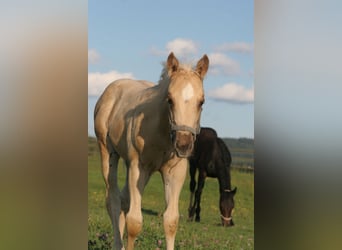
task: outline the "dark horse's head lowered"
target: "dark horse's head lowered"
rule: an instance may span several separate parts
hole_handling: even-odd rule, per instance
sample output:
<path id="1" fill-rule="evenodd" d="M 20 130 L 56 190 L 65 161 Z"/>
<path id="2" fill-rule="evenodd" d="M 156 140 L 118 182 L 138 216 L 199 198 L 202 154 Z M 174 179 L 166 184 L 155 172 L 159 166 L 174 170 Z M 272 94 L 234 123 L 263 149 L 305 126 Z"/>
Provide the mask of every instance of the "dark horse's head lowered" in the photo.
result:
<path id="1" fill-rule="evenodd" d="M 234 208 L 234 196 L 237 190 L 236 186 L 233 190 L 227 189 L 224 190 L 220 192 L 220 197 L 219 204 L 221 215 L 221 221 L 223 226 L 233 226 L 234 224 L 232 216 L 232 212 Z"/>
<path id="2" fill-rule="evenodd" d="M 166 101 L 168 102 L 169 110 L 170 134 L 173 146 L 176 152 L 177 156 L 182 158 L 189 157 L 192 152 L 195 139 L 200 130 L 200 117 L 202 109 L 202 105 L 204 102 L 203 79 L 207 72 L 209 65 L 209 58 L 205 55 L 198 61 L 195 70 L 185 70 L 180 64 L 172 52 L 167 59 L 167 64 L 168 76 L 170 79 Z"/>

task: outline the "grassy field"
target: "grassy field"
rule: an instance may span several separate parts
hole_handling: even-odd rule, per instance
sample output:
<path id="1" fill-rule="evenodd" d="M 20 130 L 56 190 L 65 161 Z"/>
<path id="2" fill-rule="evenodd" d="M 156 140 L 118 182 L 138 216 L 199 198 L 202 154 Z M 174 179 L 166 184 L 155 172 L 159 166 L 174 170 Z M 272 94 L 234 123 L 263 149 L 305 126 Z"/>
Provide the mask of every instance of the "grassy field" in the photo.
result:
<path id="1" fill-rule="evenodd" d="M 220 214 L 218 206 L 219 193 L 218 192 L 218 183 L 216 179 L 207 178 L 204 190 L 203 189 L 201 208 L 201 222 L 187 222 L 187 211 L 189 203 L 189 176 L 187 177 L 180 196 L 179 208 L 180 214 L 180 218 L 177 236 L 176 235 L 175 249 L 254 249 L 254 177 L 253 173 L 243 173 L 236 170 L 232 170 L 232 187 L 237 186 L 238 190 L 235 196 L 235 208 L 233 213 L 235 226 L 228 228 L 223 228 L 220 224 Z M 110 249 L 112 241 L 112 231 L 109 218 L 106 211 L 104 193 L 104 185 L 100 169 L 100 161 L 97 153 L 89 154 L 88 161 L 88 249 Z M 145 189 L 143 197 L 142 206 L 144 220 L 143 229 L 135 244 L 137 250 L 156 249 L 166 249 L 162 220 L 162 214 L 165 208 L 163 186 L 160 174 L 157 172 L 151 178 Z M 119 169 L 121 186 L 124 180 L 124 167 L 120 160 L 120 165 Z"/>

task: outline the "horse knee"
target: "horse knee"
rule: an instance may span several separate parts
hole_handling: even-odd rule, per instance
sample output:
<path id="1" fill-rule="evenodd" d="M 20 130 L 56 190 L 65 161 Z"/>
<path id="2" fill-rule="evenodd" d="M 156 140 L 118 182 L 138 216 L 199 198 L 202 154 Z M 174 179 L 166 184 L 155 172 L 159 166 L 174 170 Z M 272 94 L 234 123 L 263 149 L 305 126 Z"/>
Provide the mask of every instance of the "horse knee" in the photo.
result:
<path id="1" fill-rule="evenodd" d="M 202 191 L 203 190 L 197 190 L 195 193 L 195 200 L 198 202 L 200 202 Z"/>
<path id="2" fill-rule="evenodd" d="M 142 224 L 143 220 L 142 216 L 134 216 L 127 214 L 126 219 L 127 229 L 128 235 L 135 238 L 141 231 L 142 229 Z"/>
<path id="3" fill-rule="evenodd" d="M 167 235 L 175 235 L 178 227 L 179 215 L 176 214 L 172 216 L 165 216 L 164 214 L 164 228 Z"/>
<path id="4" fill-rule="evenodd" d="M 167 231 L 168 234 L 172 235 L 176 234 L 176 233 L 178 226 L 178 221 L 172 221 L 174 222 L 169 222 L 166 226 L 168 227 L 166 231 Z"/>

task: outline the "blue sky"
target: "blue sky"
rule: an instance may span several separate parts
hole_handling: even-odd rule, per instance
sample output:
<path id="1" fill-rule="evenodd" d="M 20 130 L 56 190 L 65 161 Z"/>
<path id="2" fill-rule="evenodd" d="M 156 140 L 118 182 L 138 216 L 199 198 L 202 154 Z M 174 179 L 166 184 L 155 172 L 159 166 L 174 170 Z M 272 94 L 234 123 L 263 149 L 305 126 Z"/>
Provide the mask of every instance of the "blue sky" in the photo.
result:
<path id="1" fill-rule="evenodd" d="M 154 82 L 158 81 L 162 67 L 161 63 L 165 61 L 169 52 L 173 51 L 180 61 L 196 63 L 204 53 L 209 56 L 210 64 L 209 71 L 204 81 L 204 86 L 206 101 L 203 107 L 201 125 L 215 128 L 221 137 L 243 137 L 254 138 L 254 8 L 253 1 L 154 1 L 101 1 L 89 0 L 88 5 L 88 134 L 93 136 L 93 112 L 96 101 L 103 90 L 109 83 L 119 78 L 131 78 L 148 80 Z"/>

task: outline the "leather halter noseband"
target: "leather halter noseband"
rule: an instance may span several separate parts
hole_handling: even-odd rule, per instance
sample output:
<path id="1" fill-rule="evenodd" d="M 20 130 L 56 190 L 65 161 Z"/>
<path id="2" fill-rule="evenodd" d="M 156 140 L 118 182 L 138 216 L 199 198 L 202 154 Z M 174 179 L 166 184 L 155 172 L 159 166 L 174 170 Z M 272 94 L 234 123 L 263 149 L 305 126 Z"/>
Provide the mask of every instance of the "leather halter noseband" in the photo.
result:
<path id="1" fill-rule="evenodd" d="M 188 131 L 192 133 L 194 135 L 199 134 L 200 132 L 200 126 L 199 126 L 195 129 L 191 127 L 184 125 L 176 125 L 176 124 L 172 122 L 171 125 L 171 132 L 174 131 Z"/>
<path id="2" fill-rule="evenodd" d="M 226 221 L 228 221 L 232 220 L 232 217 L 226 217 L 221 214 L 221 218 Z"/>
<path id="3" fill-rule="evenodd" d="M 198 124 L 197 128 L 193 128 L 189 126 L 183 125 L 177 125 L 174 120 L 173 117 L 173 115 L 170 109 L 169 116 L 169 120 L 171 128 L 171 134 L 175 131 L 187 131 L 191 132 L 194 136 L 200 133 L 201 126 Z"/>

